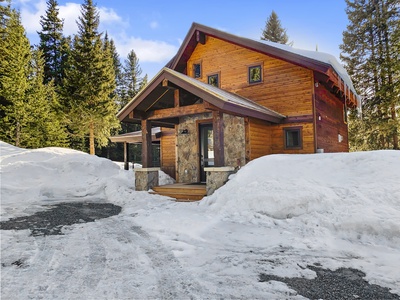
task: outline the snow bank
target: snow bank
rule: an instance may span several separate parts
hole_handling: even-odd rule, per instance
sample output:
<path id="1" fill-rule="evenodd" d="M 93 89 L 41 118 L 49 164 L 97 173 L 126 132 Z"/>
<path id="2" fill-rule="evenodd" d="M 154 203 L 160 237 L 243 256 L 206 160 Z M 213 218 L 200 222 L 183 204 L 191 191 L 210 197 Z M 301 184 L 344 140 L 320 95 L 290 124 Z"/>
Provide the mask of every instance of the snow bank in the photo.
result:
<path id="1" fill-rule="evenodd" d="M 0 141 L 1 156 L 0 160 L 1 172 L 1 216 L 4 217 L 12 212 L 12 216 L 16 216 L 20 213 L 32 213 L 35 208 L 31 204 L 40 205 L 63 201 L 109 201 L 112 196 L 118 198 L 118 192 L 125 193 L 130 190 L 134 190 L 134 172 L 121 170 L 119 165 L 107 159 L 94 156 L 78 151 L 66 148 L 49 147 L 31 150 L 18 148 Z M 165 184 L 171 182 L 172 178 L 160 171 L 160 182 Z"/>
<path id="2" fill-rule="evenodd" d="M 201 205 L 209 205 L 213 210 L 229 216 L 239 215 L 250 220 L 263 216 L 267 216 L 273 219 L 289 219 L 293 218 L 307 223 L 311 226 L 324 226 L 335 232 L 339 232 L 346 238 L 356 239 L 374 237 L 383 237 L 391 243 L 400 242 L 400 151 L 374 151 L 372 152 L 321 154 L 299 155 L 272 155 L 263 157 L 251 162 L 230 178 L 226 185 L 202 201 Z"/>

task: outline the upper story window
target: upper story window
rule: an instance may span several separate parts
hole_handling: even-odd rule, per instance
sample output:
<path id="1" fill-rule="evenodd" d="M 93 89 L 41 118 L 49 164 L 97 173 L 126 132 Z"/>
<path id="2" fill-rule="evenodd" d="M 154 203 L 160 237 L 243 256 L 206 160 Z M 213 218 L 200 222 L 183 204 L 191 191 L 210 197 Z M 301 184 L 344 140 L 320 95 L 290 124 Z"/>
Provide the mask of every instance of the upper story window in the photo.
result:
<path id="1" fill-rule="evenodd" d="M 249 84 L 259 83 L 262 82 L 262 67 L 263 66 L 259 65 L 248 66 L 248 80 Z"/>
<path id="2" fill-rule="evenodd" d="M 193 77 L 196 78 L 201 78 L 202 76 L 201 68 L 201 64 L 200 62 L 198 63 L 194 63 L 193 66 Z"/>
<path id="3" fill-rule="evenodd" d="M 219 87 L 219 75 L 217 72 L 216 74 L 208 75 L 208 84 L 212 85 L 216 87 Z"/>
<path id="4" fill-rule="evenodd" d="M 302 149 L 302 127 L 291 127 L 287 128 L 284 128 L 284 137 L 285 149 Z"/>

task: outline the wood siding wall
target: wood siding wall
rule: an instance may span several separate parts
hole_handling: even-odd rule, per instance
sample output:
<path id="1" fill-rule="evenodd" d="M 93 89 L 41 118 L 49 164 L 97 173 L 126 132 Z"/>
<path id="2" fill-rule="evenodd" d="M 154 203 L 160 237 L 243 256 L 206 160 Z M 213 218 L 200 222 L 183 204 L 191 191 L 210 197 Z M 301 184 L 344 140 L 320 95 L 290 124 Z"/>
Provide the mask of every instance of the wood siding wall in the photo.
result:
<path id="1" fill-rule="evenodd" d="M 314 128 L 313 123 L 293 123 L 289 124 L 283 124 L 275 125 L 271 126 L 272 134 L 272 154 L 278 154 L 282 153 L 287 154 L 304 154 L 315 153 L 314 132 Z M 284 128 L 289 128 L 292 127 L 302 127 L 302 149 L 285 149 L 284 134 Z"/>
<path id="2" fill-rule="evenodd" d="M 162 128 L 162 135 L 160 141 L 161 170 L 176 180 L 176 138 L 175 129 L 166 128 Z"/>
<path id="3" fill-rule="evenodd" d="M 312 71 L 292 64 L 224 41 L 211 37 L 207 37 L 205 45 L 198 44 L 187 64 L 188 75 L 193 77 L 193 63 L 201 63 L 202 73 L 202 77 L 198 79 L 207 83 L 207 75 L 220 72 L 220 88 L 231 91 L 248 98 L 282 114 L 289 116 L 307 115 L 312 114 L 312 95 L 313 75 Z M 249 85 L 248 80 L 248 66 L 261 64 L 263 69 L 263 82 Z"/>
<path id="4" fill-rule="evenodd" d="M 246 119 L 246 162 L 272 153 L 272 144 L 271 125 L 264 121 L 251 118 Z"/>
<path id="5" fill-rule="evenodd" d="M 347 125 L 344 120 L 344 104 L 340 101 L 322 85 L 315 88 L 316 112 L 316 124 L 317 148 L 324 149 L 324 152 L 348 152 L 348 132 Z M 339 143 L 338 137 L 339 133 L 343 137 L 343 141 Z"/>

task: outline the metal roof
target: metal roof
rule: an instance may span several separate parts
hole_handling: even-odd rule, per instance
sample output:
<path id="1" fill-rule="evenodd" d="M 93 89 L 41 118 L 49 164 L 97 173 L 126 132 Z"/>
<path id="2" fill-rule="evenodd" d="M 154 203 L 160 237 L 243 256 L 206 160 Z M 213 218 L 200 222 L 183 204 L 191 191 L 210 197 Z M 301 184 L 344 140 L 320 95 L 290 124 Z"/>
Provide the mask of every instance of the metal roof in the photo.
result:
<path id="1" fill-rule="evenodd" d="M 113 136 L 109 137 L 112 142 L 118 142 L 137 143 L 141 143 L 142 141 L 142 131 L 134 131 L 136 132 L 131 132 L 123 134 Z M 152 141 L 159 141 L 159 139 L 161 135 L 161 128 L 159 127 L 156 127 L 152 128 Z"/>

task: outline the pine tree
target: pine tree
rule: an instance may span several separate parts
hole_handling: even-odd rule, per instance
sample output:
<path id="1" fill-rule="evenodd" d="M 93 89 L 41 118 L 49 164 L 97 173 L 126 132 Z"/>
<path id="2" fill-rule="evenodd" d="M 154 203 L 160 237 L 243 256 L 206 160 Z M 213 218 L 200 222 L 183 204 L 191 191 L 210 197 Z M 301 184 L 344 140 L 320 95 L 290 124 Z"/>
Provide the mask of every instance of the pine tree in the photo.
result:
<path id="1" fill-rule="evenodd" d="M 47 6 L 46 15 L 41 17 L 40 23 L 42 27 L 42 31 L 38 32 L 40 39 L 39 49 L 42 51 L 45 59 L 44 82 L 47 83 L 54 79 L 54 85 L 59 86 L 61 83 L 63 73 L 62 69 L 63 47 L 63 21 L 58 16 L 58 2 L 55 0 L 47 0 Z"/>
<path id="2" fill-rule="evenodd" d="M 288 37 L 286 31 L 287 30 L 282 27 L 280 20 L 274 10 L 268 18 L 262 33 L 261 39 L 264 40 L 282 44 L 288 44 Z"/>
<path id="3" fill-rule="evenodd" d="M 123 93 L 123 69 L 118 52 L 117 52 L 115 44 L 113 40 L 111 39 L 109 40 L 108 47 L 107 45 L 107 41 L 105 38 L 105 44 L 112 57 L 115 76 L 116 86 L 116 101 L 118 105 L 121 101 L 121 100 Z"/>
<path id="4" fill-rule="evenodd" d="M 368 150 L 394 148 L 399 150 L 398 139 L 400 128 L 399 112 L 400 106 L 400 96 L 398 91 L 400 70 L 399 43 L 400 39 L 398 34 L 400 23 L 400 14 L 398 0 L 346 0 L 347 6 L 346 12 L 349 19 L 349 24 L 343 35 L 343 40 L 341 58 L 344 62 L 358 92 L 362 99 L 362 120 L 350 119 L 354 124 L 349 125 L 349 139 L 355 143 L 350 145 L 353 150 Z"/>
<path id="5" fill-rule="evenodd" d="M 124 84 L 124 88 L 121 106 L 121 108 L 127 104 L 140 90 L 144 86 L 143 82 L 145 81 L 140 76 L 142 72 L 141 68 L 139 64 L 139 59 L 138 59 L 133 49 L 128 54 L 127 58 L 124 62 L 123 72 Z M 146 77 L 146 83 L 147 81 L 147 74 Z"/>
<path id="6" fill-rule="evenodd" d="M 28 117 L 24 127 L 21 131 L 22 146 L 29 148 L 35 148 L 51 146 L 67 146 L 67 133 L 62 123 L 62 116 L 56 113 L 55 109 L 58 104 L 58 99 L 54 89 L 53 80 L 46 84 L 43 83 L 45 65 L 42 52 L 39 50 L 33 50 L 32 54 L 32 58 L 30 66 L 29 85 L 26 94 L 26 110 Z"/>
<path id="7" fill-rule="evenodd" d="M 28 82 L 29 64 L 31 59 L 30 44 L 20 20 L 20 14 L 9 6 L 1 6 L 1 12 L 0 30 L 1 34 L 0 53 L 0 139 L 8 143 L 20 146 L 22 141 L 21 136 L 21 129 L 25 126 L 29 116 L 26 111 L 26 100 L 25 96 L 28 88 Z"/>
<path id="8" fill-rule="evenodd" d="M 81 7 L 81 15 L 78 21 L 78 33 L 74 40 L 69 60 L 70 67 L 66 69 L 66 78 L 64 81 L 64 96 L 68 94 L 71 107 L 70 116 L 71 121 L 70 127 L 74 132 L 75 136 L 81 138 L 83 142 L 89 137 L 89 150 L 90 154 L 95 154 L 95 146 L 105 146 L 108 142 L 108 138 L 112 129 L 119 127 L 119 123 L 116 117 L 117 108 L 113 96 L 115 89 L 115 76 L 112 57 L 108 51 L 104 51 L 104 46 L 101 35 L 98 31 L 99 21 L 99 14 L 92 0 L 85 0 Z"/>

